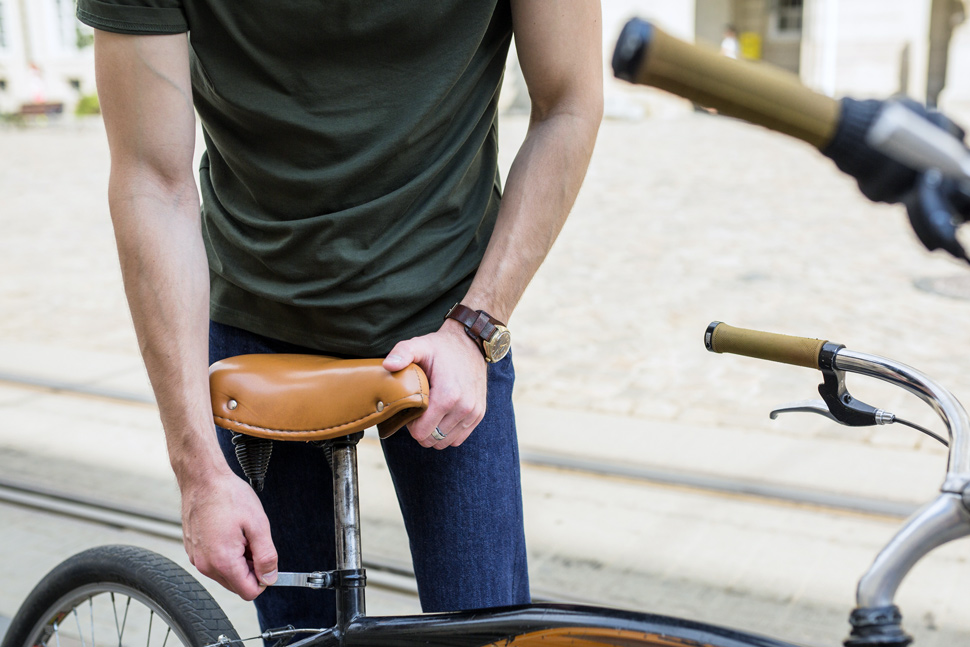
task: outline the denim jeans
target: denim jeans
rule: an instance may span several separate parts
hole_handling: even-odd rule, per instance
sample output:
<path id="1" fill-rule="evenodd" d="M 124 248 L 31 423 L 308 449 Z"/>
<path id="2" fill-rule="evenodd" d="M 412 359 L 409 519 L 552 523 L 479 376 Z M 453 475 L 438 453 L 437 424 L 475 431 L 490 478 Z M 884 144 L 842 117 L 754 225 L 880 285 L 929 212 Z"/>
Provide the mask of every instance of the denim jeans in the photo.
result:
<path id="1" fill-rule="evenodd" d="M 514 371 L 510 355 L 488 368 L 488 396 L 486 418 L 460 447 L 440 450 L 422 448 L 404 428 L 381 443 L 407 530 L 421 604 L 425 612 L 470 609 L 526 603 L 530 601 L 524 532 L 518 447 L 511 399 Z M 275 442 L 263 491 L 259 496 L 269 520 L 281 571 L 309 572 L 335 569 L 331 471 L 322 450 L 302 442 Z M 260 626 L 264 629 L 286 626 L 323 628 L 335 625 L 333 591 L 269 587 L 255 601 Z M 210 363 L 231 356 L 253 353 L 321 353 L 214 322 L 210 323 Z M 231 468 L 242 477 L 228 431 L 217 427 L 221 447 Z"/>

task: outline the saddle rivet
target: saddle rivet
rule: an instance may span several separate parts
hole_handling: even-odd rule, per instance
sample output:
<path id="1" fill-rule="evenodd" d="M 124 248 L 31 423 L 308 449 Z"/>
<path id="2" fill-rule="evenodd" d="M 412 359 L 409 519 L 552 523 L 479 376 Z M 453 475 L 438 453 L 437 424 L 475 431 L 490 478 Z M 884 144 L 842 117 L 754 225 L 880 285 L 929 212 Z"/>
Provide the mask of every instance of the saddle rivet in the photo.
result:
<path id="1" fill-rule="evenodd" d="M 229 410 L 234 410 L 237 408 L 238 404 L 236 400 L 230 399 L 227 405 L 227 406 Z"/>
<path id="2" fill-rule="evenodd" d="M 377 410 L 377 412 L 382 412 L 384 408 L 385 405 L 384 405 L 383 401 L 378 401 L 376 406 Z"/>

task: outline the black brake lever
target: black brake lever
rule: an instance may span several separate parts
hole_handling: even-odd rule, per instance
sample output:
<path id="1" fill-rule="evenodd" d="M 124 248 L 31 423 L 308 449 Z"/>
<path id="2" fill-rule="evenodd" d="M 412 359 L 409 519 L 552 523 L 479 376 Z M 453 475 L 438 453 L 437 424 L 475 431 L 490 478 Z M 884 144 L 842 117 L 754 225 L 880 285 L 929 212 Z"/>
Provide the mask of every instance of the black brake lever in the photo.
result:
<path id="1" fill-rule="evenodd" d="M 834 418 L 841 423 L 848 426 L 873 426 L 880 423 L 877 418 L 878 410 L 874 407 L 856 399 L 849 393 L 845 384 L 845 372 L 835 368 L 834 359 L 837 352 L 845 346 L 826 342 L 819 354 L 819 368 L 823 375 L 823 383 L 818 386 L 819 393 Z"/>

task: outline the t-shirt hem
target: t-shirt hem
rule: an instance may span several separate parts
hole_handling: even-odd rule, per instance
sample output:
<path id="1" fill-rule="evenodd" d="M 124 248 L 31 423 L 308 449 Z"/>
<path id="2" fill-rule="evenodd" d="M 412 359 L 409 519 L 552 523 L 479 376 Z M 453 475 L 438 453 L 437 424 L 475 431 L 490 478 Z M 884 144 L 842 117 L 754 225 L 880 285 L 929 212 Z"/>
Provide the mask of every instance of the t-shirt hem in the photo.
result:
<path id="1" fill-rule="evenodd" d="M 404 329 L 391 335 L 369 340 L 365 343 L 356 344 L 345 339 L 338 341 L 325 336 L 315 335 L 274 322 L 269 322 L 259 317 L 213 303 L 210 307 L 210 319 L 218 323 L 236 327 L 262 336 L 328 353 L 361 357 L 384 357 L 398 341 L 433 332 L 420 326 L 416 326 L 412 329 Z"/>
<path id="2" fill-rule="evenodd" d="M 115 33 L 130 35 L 169 35 L 189 32 L 187 25 L 183 23 L 141 23 L 105 18 L 78 8 L 76 13 L 78 20 L 87 25 L 94 28 Z"/>

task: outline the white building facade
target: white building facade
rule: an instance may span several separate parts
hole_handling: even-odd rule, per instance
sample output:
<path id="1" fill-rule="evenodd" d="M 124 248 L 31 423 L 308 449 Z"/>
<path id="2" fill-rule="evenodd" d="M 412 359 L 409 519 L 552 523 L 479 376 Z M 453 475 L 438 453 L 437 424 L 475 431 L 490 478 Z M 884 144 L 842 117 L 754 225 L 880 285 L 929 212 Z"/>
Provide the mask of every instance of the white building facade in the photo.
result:
<path id="1" fill-rule="evenodd" d="M 718 47 L 728 24 L 735 27 L 742 42 L 742 52 L 798 73 L 804 84 L 833 96 L 884 97 L 900 92 L 945 109 L 970 111 L 970 26 L 963 0 L 603 0 L 605 53 L 608 60 L 620 26 L 632 15 L 651 19 L 676 36 Z M 18 112 L 26 103 L 61 103 L 69 111 L 81 96 L 95 92 L 91 31 L 74 18 L 75 0 L 0 0 L 0 113 Z"/>
<path id="2" fill-rule="evenodd" d="M 832 96 L 879 97 L 902 94 L 932 105 L 970 103 L 970 29 L 963 0 L 686 0 L 697 6 L 696 37 L 709 42 L 718 37 L 725 22 L 735 25 L 739 32 L 753 34 L 761 43 L 761 58 L 797 73 L 805 84 Z"/>
<path id="3" fill-rule="evenodd" d="M 724 37 L 726 26 L 733 26 L 741 38 L 743 53 L 792 71 L 808 86 L 832 96 L 883 97 L 901 93 L 941 108 L 970 111 L 970 25 L 964 0 L 667 0 L 603 0 L 606 47 L 611 50 L 618 25 L 633 15 L 653 20 L 673 35 L 717 48 Z"/>
<path id="4" fill-rule="evenodd" d="M 93 56 L 90 30 L 76 21 L 74 0 L 0 0 L 0 113 L 16 113 L 25 105 L 39 103 L 62 104 L 69 111 L 81 96 L 95 92 Z"/>

